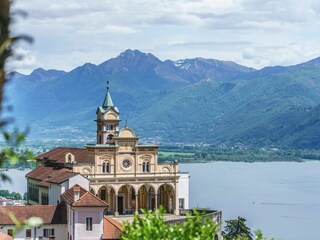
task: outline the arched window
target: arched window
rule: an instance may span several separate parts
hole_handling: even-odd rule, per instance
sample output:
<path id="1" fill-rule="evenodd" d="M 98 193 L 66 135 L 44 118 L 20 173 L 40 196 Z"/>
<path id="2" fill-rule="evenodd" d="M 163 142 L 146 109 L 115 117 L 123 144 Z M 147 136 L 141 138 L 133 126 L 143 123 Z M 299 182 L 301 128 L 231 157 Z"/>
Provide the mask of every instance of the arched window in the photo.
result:
<path id="1" fill-rule="evenodd" d="M 102 165 L 102 172 L 105 173 L 110 173 L 110 163 L 108 162 L 104 162 Z"/>
<path id="2" fill-rule="evenodd" d="M 150 172 L 150 165 L 149 161 L 144 161 L 142 165 L 142 172 Z"/>
<path id="3" fill-rule="evenodd" d="M 142 172 L 145 172 L 145 168 L 146 166 L 145 162 L 143 162 L 142 167 Z"/>
<path id="4" fill-rule="evenodd" d="M 150 163 L 148 162 L 146 162 L 146 172 L 150 172 Z"/>

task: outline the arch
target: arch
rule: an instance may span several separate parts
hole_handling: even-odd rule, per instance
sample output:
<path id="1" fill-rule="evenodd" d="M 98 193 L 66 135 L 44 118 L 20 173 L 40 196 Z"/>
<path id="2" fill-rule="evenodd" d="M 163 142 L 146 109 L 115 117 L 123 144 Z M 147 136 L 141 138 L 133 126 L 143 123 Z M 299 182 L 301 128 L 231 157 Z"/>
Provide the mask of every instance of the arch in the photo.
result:
<path id="1" fill-rule="evenodd" d="M 162 168 L 162 172 L 165 173 L 165 172 L 170 173 L 171 171 L 169 167 L 167 166 L 163 167 Z"/>
<path id="2" fill-rule="evenodd" d="M 107 201 L 107 193 L 108 191 L 106 187 L 104 186 L 103 186 L 99 188 L 98 192 L 98 196 L 101 200 L 106 201 Z"/>
<path id="3" fill-rule="evenodd" d="M 65 158 L 65 163 L 71 163 L 75 161 L 75 158 L 73 154 L 69 152 L 70 153 L 66 153 Z"/>
<path id="4" fill-rule="evenodd" d="M 145 185 L 141 185 L 138 189 L 138 208 L 139 210 L 144 209 L 150 210 L 154 210 L 158 207 L 156 206 L 157 202 L 156 197 L 157 197 L 156 192 L 157 189 L 156 188 L 153 184 L 143 184 Z"/>
<path id="5" fill-rule="evenodd" d="M 115 114 L 111 112 L 110 112 L 106 114 L 105 119 L 108 120 L 118 120 L 118 116 Z"/>
<path id="6" fill-rule="evenodd" d="M 111 134 L 110 133 L 107 137 L 106 141 L 109 142 L 113 139 L 114 135 Z"/>
<path id="7" fill-rule="evenodd" d="M 157 192 L 157 189 L 155 185 L 153 184 L 143 184 L 139 186 L 137 190 L 138 192 L 142 187 L 146 187 L 149 191 L 149 188 L 153 188 L 154 192 Z"/>
<path id="8" fill-rule="evenodd" d="M 215 234 L 214 240 L 219 240 L 219 238 L 217 234 Z"/>
<path id="9" fill-rule="evenodd" d="M 111 171 L 111 165 L 109 161 L 104 161 L 102 164 L 102 170 L 101 168 L 102 173 L 110 173 Z"/>
<path id="10" fill-rule="evenodd" d="M 114 213 L 115 211 L 115 201 L 116 189 L 111 185 L 104 185 L 99 188 L 97 192 L 97 196 L 102 200 L 104 201 L 108 204 L 108 208 L 106 212 L 109 215 Z"/>
<path id="11" fill-rule="evenodd" d="M 154 155 L 149 154 L 145 154 L 141 156 L 140 155 L 140 159 L 145 160 L 151 160 L 153 156 Z"/>
<path id="12" fill-rule="evenodd" d="M 90 168 L 86 168 L 88 167 L 84 168 L 83 168 L 81 172 L 82 174 L 86 175 L 87 174 L 91 174 L 91 172 Z"/>
<path id="13" fill-rule="evenodd" d="M 135 137 L 135 134 L 133 130 L 129 128 L 125 128 L 121 130 L 119 134 L 119 137 Z"/>
<path id="14" fill-rule="evenodd" d="M 160 205 L 169 213 L 173 213 L 173 212 L 175 208 L 175 189 L 172 183 L 166 183 L 161 185 L 160 185 L 157 190 L 158 198 L 159 205 Z"/>

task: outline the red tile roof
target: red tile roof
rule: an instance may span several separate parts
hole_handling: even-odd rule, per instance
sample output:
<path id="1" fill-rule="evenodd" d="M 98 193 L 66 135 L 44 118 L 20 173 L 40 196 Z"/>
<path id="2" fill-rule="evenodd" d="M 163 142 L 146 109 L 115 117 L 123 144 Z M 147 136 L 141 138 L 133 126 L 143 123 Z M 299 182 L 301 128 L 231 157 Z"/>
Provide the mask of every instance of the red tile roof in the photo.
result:
<path id="1" fill-rule="evenodd" d="M 61 198 L 70 205 L 74 206 L 75 207 L 106 207 L 109 205 L 91 193 L 82 188 L 78 185 L 73 186 L 73 187 L 61 194 Z M 78 188 L 80 188 L 80 196 L 79 200 L 75 201 L 74 198 L 74 190 Z"/>
<path id="2" fill-rule="evenodd" d="M 53 205 L 39 205 L 17 206 L 0 206 L 0 225 L 14 225 L 14 223 L 8 215 L 8 212 L 12 212 L 19 222 L 24 222 L 31 217 L 40 217 L 43 221 L 44 224 L 66 224 L 67 222 L 66 212 L 66 208 L 65 204 L 61 204 L 57 206 Z"/>
<path id="3" fill-rule="evenodd" d="M 70 169 L 66 168 L 56 167 L 44 165 L 40 165 L 40 166 L 26 174 L 26 177 L 41 181 L 41 182 L 37 185 L 47 187 L 51 181 L 51 183 L 61 183 L 65 181 L 74 176 L 78 175 L 80 173 L 72 172 Z"/>
<path id="4" fill-rule="evenodd" d="M 67 153 L 69 153 L 73 154 L 75 158 L 73 159 L 78 163 L 85 163 L 90 162 L 87 158 L 87 149 L 81 148 L 73 148 L 59 147 L 42 154 L 35 157 L 35 159 L 39 160 L 43 160 L 45 159 L 53 161 L 59 163 L 65 163 L 65 157 Z"/>
<path id="5" fill-rule="evenodd" d="M 0 239 L 3 240 L 13 240 L 13 237 L 8 235 L 1 232 L 0 233 Z"/>
<path id="6" fill-rule="evenodd" d="M 112 239 L 120 239 L 121 231 L 122 231 L 124 227 L 122 224 L 115 220 L 110 217 L 105 216 L 104 219 L 104 232 L 102 238 L 103 240 Z"/>

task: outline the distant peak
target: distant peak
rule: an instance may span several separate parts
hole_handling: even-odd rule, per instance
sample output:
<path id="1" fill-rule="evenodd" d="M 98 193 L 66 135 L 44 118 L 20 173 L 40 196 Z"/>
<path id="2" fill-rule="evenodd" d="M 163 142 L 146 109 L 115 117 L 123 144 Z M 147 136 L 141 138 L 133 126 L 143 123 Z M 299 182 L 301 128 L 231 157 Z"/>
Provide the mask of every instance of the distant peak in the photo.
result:
<path id="1" fill-rule="evenodd" d="M 86 68 L 96 67 L 96 65 L 91 63 L 86 63 L 82 66 Z"/>
<path id="2" fill-rule="evenodd" d="M 155 57 L 153 55 L 149 53 L 145 53 L 138 50 L 134 50 L 128 49 L 124 51 L 125 52 L 120 53 L 119 57 L 130 57 L 145 56 L 151 56 Z"/>
<path id="3" fill-rule="evenodd" d="M 42 68 L 38 68 L 34 70 L 33 70 L 31 74 L 36 73 L 43 72 L 47 71 L 46 70 Z"/>

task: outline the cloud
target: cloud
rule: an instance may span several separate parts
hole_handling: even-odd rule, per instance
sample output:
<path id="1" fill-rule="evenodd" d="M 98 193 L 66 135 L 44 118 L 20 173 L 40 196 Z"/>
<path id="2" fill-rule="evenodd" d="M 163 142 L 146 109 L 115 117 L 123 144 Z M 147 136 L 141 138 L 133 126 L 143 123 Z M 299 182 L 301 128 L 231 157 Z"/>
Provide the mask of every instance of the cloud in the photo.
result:
<path id="1" fill-rule="evenodd" d="M 17 0 L 14 8 L 25 10 L 29 15 L 27 19 L 17 19 L 12 29 L 14 33 L 25 33 L 34 37 L 35 41 L 32 47 L 24 47 L 34 58 L 21 65 L 25 69 L 35 67 L 61 68 L 65 70 L 69 70 L 88 61 L 97 64 L 118 55 L 120 51 L 130 48 L 134 49 L 147 50 L 164 59 L 176 59 L 198 57 L 205 57 L 226 60 L 236 60 L 240 63 L 259 68 L 269 64 L 288 64 L 302 61 L 319 53 L 317 43 L 320 37 L 320 4 L 318 0 L 267 0 L 263 1 L 251 0 L 137 0 L 133 1 L 119 0 L 115 1 L 107 0 L 103 1 L 97 0 L 48 0 L 44 1 L 32 0 L 25 1 Z M 290 42 L 296 42 L 301 50 L 294 49 Z M 302 55 L 305 50 L 308 54 Z"/>
<path id="2" fill-rule="evenodd" d="M 29 50 L 24 49 L 21 47 L 14 47 L 13 50 L 13 56 L 11 57 L 10 58 L 7 65 L 7 69 L 10 71 L 12 69 L 25 69 L 34 68 L 36 65 L 36 56 Z"/>

